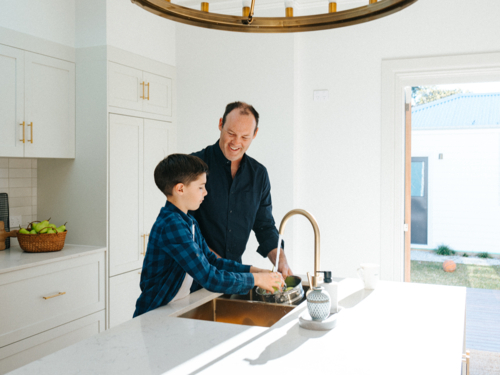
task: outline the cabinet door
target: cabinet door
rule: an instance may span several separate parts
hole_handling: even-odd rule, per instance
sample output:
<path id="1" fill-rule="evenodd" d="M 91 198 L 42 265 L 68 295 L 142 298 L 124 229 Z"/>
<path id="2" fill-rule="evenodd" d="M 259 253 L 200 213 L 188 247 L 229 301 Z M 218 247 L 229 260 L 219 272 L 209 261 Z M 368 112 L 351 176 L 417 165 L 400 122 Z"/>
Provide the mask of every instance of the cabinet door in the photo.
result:
<path id="1" fill-rule="evenodd" d="M 22 157 L 24 154 L 23 131 L 23 127 L 19 125 L 24 119 L 24 51 L 9 47 L 0 45 L 0 143 L 0 157 Z"/>
<path id="2" fill-rule="evenodd" d="M 25 52 L 25 108 L 26 136 L 25 157 L 53 158 L 75 158 L 75 64 L 69 62 L 37 54 Z"/>
<path id="3" fill-rule="evenodd" d="M 146 112 L 164 115 L 172 117 L 172 79 L 146 72 L 143 72 L 143 78 L 145 83 L 150 85 L 146 87 L 146 100 L 144 100 L 143 111 Z"/>
<path id="4" fill-rule="evenodd" d="M 136 302 L 141 293 L 140 286 L 140 280 L 141 270 L 135 270 L 130 272 L 110 278 L 110 306 L 109 304 L 110 314 L 109 327 L 112 328 L 127 321 L 132 319 L 135 309 Z"/>
<path id="5" fill-rule="evenodd" d="M 43 357 L 74 344 L 85 339 L 103 332 L 105 328 L 105 314 L 103 309 L 102 311 L 89 315 L 49 330 L 44 331 L 38 334 L 4 347 L 0 348 L 0 374 L 5 374 L 15 369 L 26 365 Z M 34 369 L 25 369 L 26 373 L 35 373 L 36 365 Z"/>
<path id="6" fill-rule="evenodd" d="M 142 77 L 142 71 L 132 68 L 111 62 L 108 62 L 108 80 L 109 84 L 108 91 L 108 104 L 111 106 L 135 110 L 142 111 L 143 102 L 143 98 L 146 94 L 147 90 L 142 83 L 144 83 Z"/>
<path id="7" fill-rule="evenodd" d="M 172 124 L 167 122 L 144 119 L 144 124 L 144 233 L 149 234 L 154 223 L 161 209 L 166 203 L 166 197 L 157 187 L 154 180 L 154 171 L 158 163 L 167 156 L 173 152 L 174 137 Z"/>
<path id="8" fill-rule="evenodd" d="M 139 118 L 110 114 L 109 156 L 109 232 L 110 272 L 111 276 L 141 268 L 145 253 L 143 237 L 141 238 L 143 226 L 143 120 Z"/>

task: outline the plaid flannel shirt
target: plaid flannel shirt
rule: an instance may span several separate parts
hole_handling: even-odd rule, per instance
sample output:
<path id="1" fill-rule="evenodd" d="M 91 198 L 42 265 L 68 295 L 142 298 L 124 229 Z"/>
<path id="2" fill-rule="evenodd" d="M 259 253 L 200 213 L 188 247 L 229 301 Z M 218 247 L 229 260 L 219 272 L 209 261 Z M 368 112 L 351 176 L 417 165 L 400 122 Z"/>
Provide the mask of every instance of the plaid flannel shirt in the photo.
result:
<path id="1" fill-rule="evenodd" d="M 181 211 L 174 205 L 167 201 L 166 205 L 162 208 L 149 236 L 149 241 L 142 269 L 140 287 L 142 292 L 136 303 L 135 317 L 169 303 L 178 292 L 187 272 L 200 285 L 210 291 L 215 292 L 234 294 L 246 294 L 254 285 L 254 278 L 250 272 L 250 266 L 241 264 L 234 261 L 216 257 L 209 249 L 202 235 L 197 222 L 192 216 Z"/>

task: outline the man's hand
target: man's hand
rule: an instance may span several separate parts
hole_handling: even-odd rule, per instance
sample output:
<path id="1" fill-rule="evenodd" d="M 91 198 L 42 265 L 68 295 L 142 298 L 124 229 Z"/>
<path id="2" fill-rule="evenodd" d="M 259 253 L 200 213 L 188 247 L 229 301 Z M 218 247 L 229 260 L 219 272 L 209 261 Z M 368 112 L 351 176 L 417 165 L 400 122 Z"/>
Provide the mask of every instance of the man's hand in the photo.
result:
<path id="1" fill-rule="evenodd" d="M 252 266 L 250 266 L 250 273 L 268 273 L 272 272 L 272 271 L 264 269 L 259 268 Z"/>
<path id="2" fill-rule="evenodd" d="M 283 276 L 285 278 L 293 275 L 293 273 L 289 266 L 284 252 L 282 248 L 280 252 L 279 267 L 278 272 L 280 272 Z M 268 257 L 270 260 L 274 265 L 276 264 L 277 248 L 268 253 Z"/>
<path id="3" fill-rule="evenodd" d="M 272 272 L 262 272 L 253 274 L 254 278 L 254 284 L 259 287 L 273 293 L 275 292 L 275 288 L 280 291 L 283 287 L 284 283 L 283 277 L 279 273 L 275 272 L 271 273 Z"/>

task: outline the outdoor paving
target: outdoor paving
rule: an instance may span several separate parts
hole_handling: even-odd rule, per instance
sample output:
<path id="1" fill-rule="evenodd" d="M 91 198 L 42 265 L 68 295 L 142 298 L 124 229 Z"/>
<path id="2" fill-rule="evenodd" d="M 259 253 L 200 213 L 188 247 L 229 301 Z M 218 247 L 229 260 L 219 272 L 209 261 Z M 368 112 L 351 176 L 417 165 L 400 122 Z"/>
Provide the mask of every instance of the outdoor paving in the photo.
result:
<path id="1" fill-rule="evenodd" d="M 484 351 L 495 352 L 500 352 L 500 290 L 483 289 L 473 288 L 467 288 L 466 307 L 466 348 Z"/>

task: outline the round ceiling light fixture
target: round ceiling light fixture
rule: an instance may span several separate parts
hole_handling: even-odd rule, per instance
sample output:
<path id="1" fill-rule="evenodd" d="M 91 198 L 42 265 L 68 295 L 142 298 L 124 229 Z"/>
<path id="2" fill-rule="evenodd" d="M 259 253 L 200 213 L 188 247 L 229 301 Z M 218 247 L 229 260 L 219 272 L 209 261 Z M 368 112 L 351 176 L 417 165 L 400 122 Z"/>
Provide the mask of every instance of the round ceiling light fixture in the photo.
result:
<path id="1" fill-rule="evenodd" d="M 355 8 L 337 12 L 337 2 L 330 0 L 326 13 L 313 15 L 293 17 L 293 4 L 286 3 L 285 17 L 254 17 L 255 0 L 251 0 L 251 4 L 244 4 L 242 8 L 242 16 L 236 16 L 213 13 L 209 13 L 209 3 L 201 2 L 201 11 L 174 4 L 167 0 L 130 0 L 135 4 L 154 14 L 174 21 L 196 26 L 227 31 L 262 33 L 279 33 L 323 30 L 348 26 L 375 20 L 397 12 L 413 4 L 416 0 L 368 0 L 369 4 Z"/>

